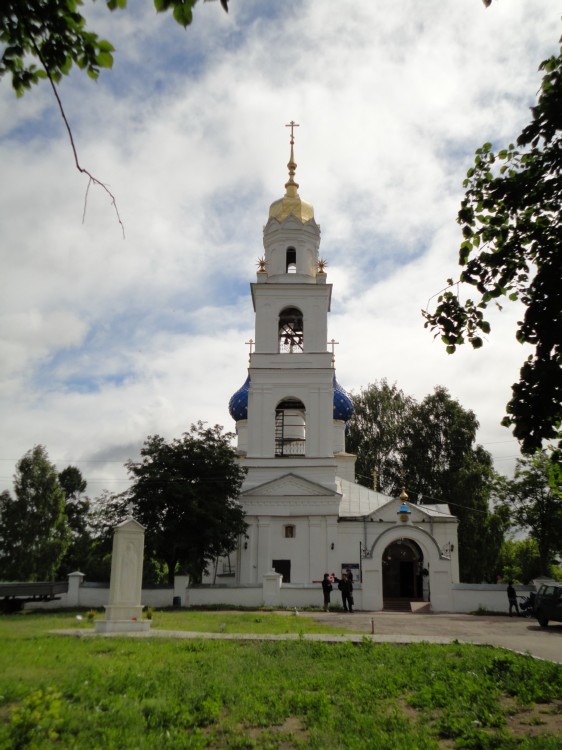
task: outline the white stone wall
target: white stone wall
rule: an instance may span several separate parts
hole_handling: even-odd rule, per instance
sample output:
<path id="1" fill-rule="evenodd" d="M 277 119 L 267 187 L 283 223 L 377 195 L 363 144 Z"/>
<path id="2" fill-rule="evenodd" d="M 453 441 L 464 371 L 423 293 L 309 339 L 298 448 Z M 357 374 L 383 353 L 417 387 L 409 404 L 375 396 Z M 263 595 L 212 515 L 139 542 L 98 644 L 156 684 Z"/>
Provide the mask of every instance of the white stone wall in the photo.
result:
<path id="1" fill-rule="evenodd" d="M 464 584 L 455 584 L 452 588 L 452 611 L 460 613 L 474 612 L 478 610 L 486 610 L 490 612 L 508 612 L 507 584 Z M 530 592 L 535 590 L 534 586 L 515 585 L 514 587 L 518 596 L 528 597 Z M 521 604 L 522 600 L 518 598 L 518 603 Z"/>
<path id="2" fill-rule="evenodd" d="M 288 608 L 322 607 L 321 579 L 307 585 L 280 584 L 275 587 L 275 581 L 266 593 L 261 582 L 253 586 L 234 587 L 214 586 L 187 587 L 187 577 L 177 577 L 173 588 L 142 589 L 142 605 L 156 608 L 173 606 L 174 597 L 180 596 L 182 607 L 213 606 L 221 605 L 258 608 L 264 605 Z M 467 613 L 483 610 L 496 613 L 509 611 L 505 584 L 449 584 L 446 591 L 436 592 L 432 587 L 431 596 L 431 611 L 436 612 Z M 100 609 L 109 603 L 109 586 L 80 585 L 78 596 L 64 593 L 57 601 L 26 603 L 26 609 L 55 609 L 77 607 L 89 609 Z M 370 560 L 363 560 L 363 583 L 354 585 L 355 610 L 378 611 L 382 608 L 382 601 L 372 597 L 376 578 L 376 565 L 370 565 Z M 515 586 L 517 594 L 527 597 L 534 586 Z M 332 605 L 342 604 L 339 592 L 335 586 L 331 598 Z M 433 582 L 434 587 L 439 586 L 438 575 Z"/>

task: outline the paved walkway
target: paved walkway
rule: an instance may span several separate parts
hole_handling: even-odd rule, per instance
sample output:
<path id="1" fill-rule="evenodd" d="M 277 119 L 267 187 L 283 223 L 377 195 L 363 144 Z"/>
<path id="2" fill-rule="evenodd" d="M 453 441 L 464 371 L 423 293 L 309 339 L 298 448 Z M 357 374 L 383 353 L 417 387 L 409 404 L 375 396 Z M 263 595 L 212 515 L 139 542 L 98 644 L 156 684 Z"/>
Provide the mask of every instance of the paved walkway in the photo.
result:
<path id="1" fill-rule="evenodd" d="M 286 634 L 278 635 L 256 634 L 207 633 L 188 631 L 150 630 L 145 632 L 125 634 L 129 637 L 143 638 L 170 637 L 186 639 L 203 638 L 213 640 L 296 640 L 300 639 L 330 642 L 360 642 L 366 637 L 376 642 L 402 643 L 425 642 L 445 644 L 455 641 L 496 646 L 550 661 L 562 663 L 562 623 L 555 623 L 546 628 L 540 628 L 534 619 L 494 616 L 475 616 L 459 614 L 421 614 L 389 612 L 358 612 L 351 614 L 336 613 L 299 612 L 298 617 L 308 618 L 340 628 L 341 634 Z M 92 628 L 52 631 L 61 634 L 87 637 L 97 635 Z M 110 633 L 102 636 L 122 636 L 122 633 Z M 352 629 L 360 632 L 350 633 L 345 629 Z M 282 612 L 288 616 L 296 616 L 289 612 Z"/>
<path id="2" fill-rule="evenodd" d="M 423 614 L 388 612 L 357 612 L 350 615 L 331 613 L 313 614 L 314 619 L 327 623 L 341 620 L 345 626 L 370 634 L 374 628 L 374 638 L 381 641 L 394 642 L 411 642 L 421 640 L 432 642 L 447 643 L 457 640 L 463 642 L 498 646 L 551 661 L 562 663 L 562 623 L 552 623 L 546 628 L 541 628 L 534 618 L 524 618 L 501 616 L 477 616 L 465 614 Z M 309 616 L 307 612 L 301 616 Z"/>

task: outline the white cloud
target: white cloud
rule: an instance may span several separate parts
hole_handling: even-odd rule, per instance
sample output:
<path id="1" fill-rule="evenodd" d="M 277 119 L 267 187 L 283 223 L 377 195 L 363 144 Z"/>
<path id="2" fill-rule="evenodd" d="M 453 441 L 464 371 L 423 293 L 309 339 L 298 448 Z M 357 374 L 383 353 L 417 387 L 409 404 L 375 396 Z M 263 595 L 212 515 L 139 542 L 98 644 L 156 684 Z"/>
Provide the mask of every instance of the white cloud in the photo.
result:
<path id="1" fill-rule="evenodd" d="M 313 203 L 322 231 L 321 255 L 328 258 L 329 281 L 334 284 L 331 332 L 340 342 L 337 353 L 338 380 L 354 390 L 384 376 L 420 399 L 439 383 L 479 416 L 480 438 L 507 469 L 517 449 L 499 423 L 525 353 L 512 337 L 516 311 L 504 311 L 483 350 L 449 356 L 424 328 L 419 309 L 455 274 L 459 232 L 455 222 L 464 174 L 481 142 L 512 140 L 526 121 L 539 84 L 538 63 L 557 48 L 559 10 L 556 3 L 495 2 L 486 10 L 478 0 L 403 2 L 358 0 L 345 6 L 332 0 L 293 0 L 277 5 L 254 0 L 232 0 L 228 17 L 215 3 L 197 5 L 194 25 L 184 32 L 168 15 L 156 16 L 147 3 L 114 14 L 94 5 L 96 29 L 116 44 L 115 69 L 93 84 L 76 72 L 60 87 L 81 163 L 111 187 L 126 229 L 125 242 L 106 193 L 90 188 L 85 223 L 81 223 L 87 179 L 76 172 L 67 137 L 46 86 L 16 101 L 6 80 L 0 87 L 0 161 L 2 165 L 0 243 L 4 273 L 0 313 L 2 378 L 1 488 L 10 485 L 14 462 L 36 443 L 44 443 L 57 463 L 92 461 L 80 465 L 91 484 L 90 493 L 123 486 L 122 463 L 151 432 L 173 437 L 198 419 L 231 427 L 226 403 L 245 378 L 248 339 L 254 334 L 249 282 L 253 280 L 269 204 L 283 193 L 288 153 L 287 121 L 297 120 L 296 162 L 301 196 Z"/>

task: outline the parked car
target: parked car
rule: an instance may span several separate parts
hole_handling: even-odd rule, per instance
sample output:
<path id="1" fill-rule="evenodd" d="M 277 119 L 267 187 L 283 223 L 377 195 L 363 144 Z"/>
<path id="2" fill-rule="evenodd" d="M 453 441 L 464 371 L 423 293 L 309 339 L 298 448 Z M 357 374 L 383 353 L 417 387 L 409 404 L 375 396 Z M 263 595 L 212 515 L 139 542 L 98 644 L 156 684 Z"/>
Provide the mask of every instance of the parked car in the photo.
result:
<path id="1" fill-rule="evenodd" d="M 541 585 L 537 593 L 534 605 L 534 613 L 539 623 L 542 627 L 546 627 L 550 620 L 562 622 L 562 583 L 550 583 Z"/>

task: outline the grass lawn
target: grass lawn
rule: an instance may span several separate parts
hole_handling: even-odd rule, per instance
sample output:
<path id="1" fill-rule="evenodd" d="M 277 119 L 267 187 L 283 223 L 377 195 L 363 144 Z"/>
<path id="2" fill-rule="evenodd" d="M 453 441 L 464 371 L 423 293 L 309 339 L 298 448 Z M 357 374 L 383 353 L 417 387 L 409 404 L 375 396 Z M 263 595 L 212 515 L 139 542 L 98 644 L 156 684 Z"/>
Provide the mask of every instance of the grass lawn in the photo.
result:
<path id="1" fill-rule="evenodd" d="M 285 750 L 313 748 L 335 750 L 340 748 L 410 750 L 430 748 L 533 748 L 562 749 L 562 666 L 488 647 L 420 644 L 401 646 L 368 642 L 330 644 L 304 641 L 244 642 L 196 640 L 62 637 L 48 633 L 52 628 L 93 627 L 84 620 L 77 623 L 74 612 L 0 616 L 0 749 L 96 750 L 212 748 Z M 205 630 L 216 632 L 329 632 L 308 619 L 262 612 L 243 613 L 155 612 L 153 628 L 164 629 Z"/>
<path id="2" fill-rule="evenodd" d="M 160 630 L 177 630 L 218 633 L 265 633 L 270 634 L 301 633 L 333 633 L 354 632 L 347 629 L 329 626 L 307 618 L 295 617 L 290 610 L 282 614 L 265 611 L 242 612 L 238 611 L 198 611 L 176 609 L 153 612 L 151 627 Z M 47 632 L 54 629 L 76 629 L 93 630 L 93 622 L 89 621 L 85 612 L 79 612 L 80 621 L 76 620 L 77 611 L 60 611 L 36 610 L 10 616 L 0 616 L 0 639 L 10 638 Z M 103 618 L 101 611 L 96 616 Z"/>

